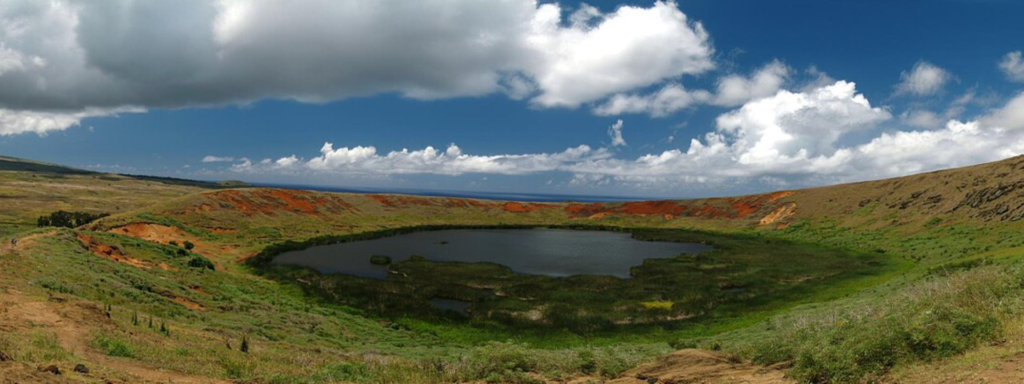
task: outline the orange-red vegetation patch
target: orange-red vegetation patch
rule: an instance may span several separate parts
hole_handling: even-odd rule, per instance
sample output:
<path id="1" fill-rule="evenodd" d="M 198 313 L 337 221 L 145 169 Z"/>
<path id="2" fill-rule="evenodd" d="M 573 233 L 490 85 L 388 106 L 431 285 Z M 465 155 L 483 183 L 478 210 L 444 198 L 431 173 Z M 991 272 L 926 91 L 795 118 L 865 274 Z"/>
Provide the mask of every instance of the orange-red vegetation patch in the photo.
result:
<path id="1" fill-rule="evenodd" d="M 609 208 L 605 204 L 599 203 L 582 204 L 578 203 L 573 203 L 566 206 L 565 211 L 570 214 L 576 216 L 591 216 L 605 211 Z"/>
<path id="2" fill-rule="evenodd" d="M 688 207 L 669 201 L 641 201 L 639 202 L 628 202 L 621 205 L 616 212 L 628 214 L 644 216 L 653 215 L 662 215 L 669 214 L 674 216 L 683 214 Z"/>
<path id="3" fill-rule="evenodd" d="M 474 199 L 456 198 L 426 197 L 402 195 L 383 195 L 373 194 L 367 196 L 387 208 L 404 208 L 412 206 L 452 208 L 467 208 L 471 207 L 480 208 L 484 208 L 489 207 L 489 205 Z"/>
<path id="4" fill-rule="evenodd" d="M 508 202 L 501 205 L 500 206 L 501 209 L 507 212 L 520 213 L 526 213 L 544 209 L 552 209 L 557 208 L 552 205 L 533 203 L 529 203 L 525 204 L 517 202 Z"/>
<path id="5" fill-rule="evenodd" d="M 305 198 L 311 193 L 311 192 L 274 189 L 268 192 L 269 195 L 281 201 L 293 211 L 309 214 L 319 214 L 315 205 Z"/>
<path id="6" fill-rule="evenodd" d="M 200 254 L 208 256 L 217 256 L 231 253 L 235 251 L 233 247 L 225 245 L 211 244 L 202 241 L 178 228 L 157 224 L 136 222 L 113 228 L 108 232 L 132 237 L 163 244 L 167 244 L 173 241 L 182 246 L 186 240 L 195 245 L 194 251 Z"/>
<path id="7" fill-rule="evenodd" d="M 779 192 L 771 194 L 757 195 L 735 198 L 719 198 L 685 202 L 669 201 L 671 200 L 626 202 L 617 205 L 613 204 L 595 203 L 587 204 L 573 203 L 566 206 L 564 211 L 575 217 L 586 217 L 592 219 L 601 219 L 610 215 L 659 216 L 667 220 L 671 220 L 680 217 L 696 217 L 708 219 L 738 219 L 747 217 L 758 212 L 767 207 L 773 207 L 775 201 L 792 194 L 792 192 Z"/>
<path id="8" fill-rule="evenodd" d="M 769 203 L 770 202 L 775 202 L 782 198 L 790 196 L 795 194 L 795 192 L 793 191 L 778 191 L 780 192 L 775 192 L 770 194 L 768 198 Z"/>
<path id="9" fill-rule="evenodd" d="M 747 216 L 758 211 L 761 207 L 758 200 L 750 201 L 743 200 L 737 200 L 732 202 L 731 206 L 735 211 L 735 217 L 740 218 Z"/>
<path id="10" fill-rule="evenodd" d="M 309 191 L 280 189 L 257 188 L 259 189 L 235 190 L 227 190 L 208 193 L 206 196 L 213 201 L 216 205 L 204 204 L 192 207 L 192 212 L 199 214 L 210 211 L 217 205 L 223 208 L 236 211 L 249 216 L 260 214 L 272 215 L 283 212 L 297 213 L 311 215 L 321 215 L 325 212 L 330 213 L 338 213 L 357 209 L 338 195 L 322 194 Z"/>
<path id="11" fill-rule="evenodd" d="M 150 268 L 141 260 L 126 256 L 117 246 L 99 243 L 91 236 L 79 233 L 76 236 L 85 249 L 89 250 L 99 257 L 114 261 L 128 264 L 138 268 Z"/>
<path id="12" fill-rule="evenodd" d="M 181 229 L 164 225 L 136 222 L 113 228 L 109 232 L 133 237 L 149 241 L 160 243 L 168 243 L 172 241 L 182 242 L 188 238 Z"/>

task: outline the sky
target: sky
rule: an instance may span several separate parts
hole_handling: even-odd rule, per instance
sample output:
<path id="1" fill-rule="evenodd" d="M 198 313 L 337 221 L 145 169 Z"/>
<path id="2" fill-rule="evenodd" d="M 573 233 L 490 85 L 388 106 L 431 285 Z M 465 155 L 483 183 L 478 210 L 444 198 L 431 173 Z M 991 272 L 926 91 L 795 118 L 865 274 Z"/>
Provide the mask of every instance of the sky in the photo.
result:
<path id="1" fill-rule="evenodd" d="M 347 187 L 674 197 L 723 196 L 883 178 L 987 162 L 1024 154 L 1024 13 L 1024 2 L 1007 0 L 849 1 L 787 0 L 590 1 L 464 0 L 117 1 L 0 1 L 0 154 L 46 161 L 100 171 L 200 179 Z"/>

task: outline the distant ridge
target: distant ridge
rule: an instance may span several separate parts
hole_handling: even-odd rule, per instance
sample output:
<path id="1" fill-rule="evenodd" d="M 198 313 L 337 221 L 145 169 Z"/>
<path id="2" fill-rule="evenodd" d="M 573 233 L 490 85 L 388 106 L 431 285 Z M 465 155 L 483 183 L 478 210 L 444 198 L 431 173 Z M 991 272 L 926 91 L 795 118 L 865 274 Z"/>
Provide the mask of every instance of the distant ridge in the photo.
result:
<path id="1" fill-rule="evenodd" d="M 169 177 L 98 172 L 70 167 L 51 163 L 0 155 L 0 171 L 28 172 L 45 174 L 66 175 L 92 175 L 102 178 L 112 175 L 146 181 L 157 182 L 172 185 L 191 186 L 203 188 L 235 188 L 248 187 L 249 184 L 235 180 L 215 182 L 202 181 Z"/>

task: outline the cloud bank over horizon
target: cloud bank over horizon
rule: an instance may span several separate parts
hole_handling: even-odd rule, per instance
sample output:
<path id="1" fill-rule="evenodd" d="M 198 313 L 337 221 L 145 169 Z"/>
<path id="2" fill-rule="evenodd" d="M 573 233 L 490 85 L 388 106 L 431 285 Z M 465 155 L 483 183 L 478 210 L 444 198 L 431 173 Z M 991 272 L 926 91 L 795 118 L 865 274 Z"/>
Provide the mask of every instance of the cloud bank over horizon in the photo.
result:
<path id="1" fill-rule="evenodd" d="M 687 148 L 647 154 L 631 160 L 616 157 L 612 151 L 622 137 L 623 120 L 608 129 L 613 141 L 610 147 L 595 149 L 583 144 L 557 153 L 470 155 L 453 143 L 443 151 L 430 146 L 420 150 L 403 150 L 380 154 L 374 146 L 339 147 L 327 142 L 318 155 L 307 160 L 295 155 L 253 163 L 247 159 L 230 167 L 230 171 L 243 174 L 384 175 L 427 174 L 453 176 L 465 174 L 521 175 L 554 172 L 571 173 L 573 183 L 622 183 L 657 189 L 680 187 L 689 184 L 737 184 L 756 180 L 782 186 L 800 187 L 824 180 L 843 182 L 898 176 L 948 167 L 971 165 L 1024 154 L 1024 91 L 1003 105 L 971 121 L 950 120 L 940 129 L 885 131 L 857 145 L 839 145 L 840 139 L 845 136 L 872 131 L 894 118 L 888 110 L 871 105 L 852 82 L 838 81 L 802 91 L 781 90 L 770 96 L 749 101 L 739 108 L 717 116 L 715 130 L 701 137 L 691 139 Z"/>

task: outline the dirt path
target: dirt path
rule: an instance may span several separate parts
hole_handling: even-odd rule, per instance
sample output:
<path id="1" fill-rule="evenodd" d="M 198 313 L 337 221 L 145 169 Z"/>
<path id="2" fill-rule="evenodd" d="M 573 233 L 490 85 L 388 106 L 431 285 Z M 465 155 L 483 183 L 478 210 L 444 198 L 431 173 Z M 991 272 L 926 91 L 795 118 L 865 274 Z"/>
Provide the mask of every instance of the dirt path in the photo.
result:
<path id="1" fill-rule="evenodd" d="M 61 300 L 47 301 L 26 296 L 19 291 L 11 289 L 4 294 L 0 294 L 0 331 L 25 334 L 34 329 L 42 328 L 53 332 L 64 349 L 92 364 L 96 364 L 110 371 L 124 373 L 111 377 L 105 377 L 104 380 L 127 382 L 168 383 L 228 383 L 225 381 L 152 368 L 129 360 L 109 357 L 92 349 L 88 346 L 92 330 L 115 326 L 100 307 L 95 304 L 83 302 L 65 302 Z M 18 248 L 30 247 L 36 239 L 54 234 L 56 230 L 23 237 L 19 242 Z M 21 373 L 37 378 L 38 372 Z M 69 370 L 73 367 L 59 367 L 63 370 Z"/>
<path id="2" fill-rule="evenodd" d="M 783 371 L 770 367 L 761 367 L 730 360 L 724 354 L 708 351 L 692 349 L 688 349 L 675 352 L 652 363 L 646 364 L 624 374 L 622 378 L 611 381 L 611 383 L 627 384 L 638 383 L 751 383 L 757 384 L 780 383 L 790 383 L 794 381 L 786 379 Z"/>

